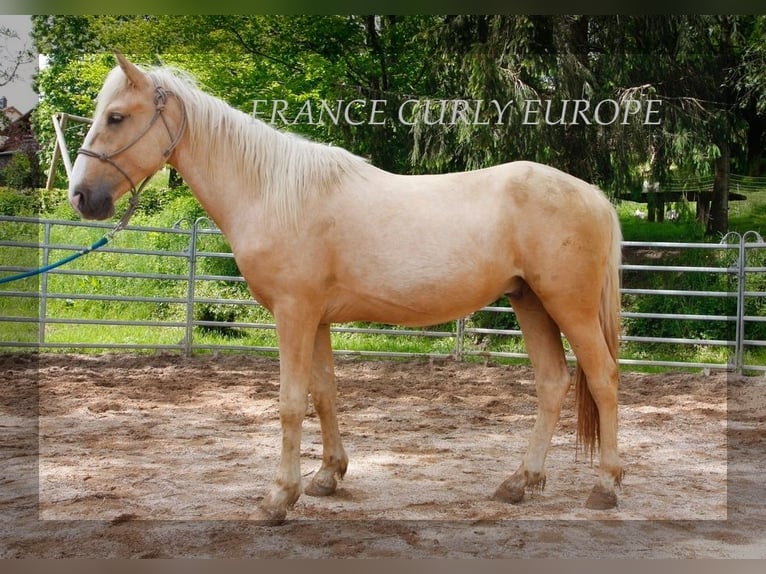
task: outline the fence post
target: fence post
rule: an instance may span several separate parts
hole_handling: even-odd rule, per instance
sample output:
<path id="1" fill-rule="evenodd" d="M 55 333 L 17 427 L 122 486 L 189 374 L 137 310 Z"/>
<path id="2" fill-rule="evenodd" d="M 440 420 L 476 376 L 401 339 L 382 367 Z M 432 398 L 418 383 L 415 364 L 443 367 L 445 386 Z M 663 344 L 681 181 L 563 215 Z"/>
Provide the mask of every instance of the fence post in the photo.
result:
<path id="1" fill-rule="evenodd" d="M 742 371 L 742 336 L 744 331 L 743 326 L 745 281 L 744 253 L 742 238 L 740 234 L 735 231 L 730 231 L 720 239 L 722 245 L 730 244 L 730 239 L 734 239 L 739 247 L 737 251 L 737 261 L 734 265 L 734 268 L 730 267 L 728 269 L 730 273 L 736 273 L 737 277 L 737 311 L 734 324 L 734 355 L 729 366 L 729 370 L 733 369 L 736 374 Z"/>
<path id="2" fill-rule="evenodd" d="M 38 345 L 45 345 L 45 335 L 46 327 L 47 307 L 48 273 L 42 273 L 40 287 L 41 291 L 39 315 L 40 319 L 38 329 Z M 49 264 L 50 252 L 51 228 L 50 222 L 45 222 L 44 224 L 41 267 L 45 267 Z"/>
<path id="3" fill-rule="evenodd" d="M 756 244 L 765 242 L 757 231 L 747 231 L 741 237 L 739 261 L 738 309 L 737 318 L 737 341 L 736 350 L 737 354 L 736 373 L 741 374 L 744 369 L 745 340 L 746 292 L 747 266 L 747 243 L 752 238 Z"/>
<path id="4" fill-rule="evenodd" d="M 197 247 L 198 227 L 199 219 L 191 227 L 191 235 L 189 249 L 189 274 L 187 290 L 186 313 L 186 333 L 184 341 L 184 350 L 187 357 L 191 357 L 193 346 L 194 308 L 195 289 L 196 277 L 196 255 Z"/>
<path id="5" fill-rule="evenodd" d="M 455 354 L 455 358 L 457 362 L 462 362 L 463 358 L 464 342 L 465 330 L 465 318 L 459 318 L 456 323 L 456 331 Z"/>
<path id="6" fill-rule="evenodd" d="M 52 115 L 52 121 L 56 135 L 56 140 L 48 174 L 46 186 L 47 191 L 53 189 L 55 182 L 56 170 L 59 160 L 63 161 L 67 175 L 67 178 L 71 178 L 72 164 L 66 143 L 65 135 L 68 119 L 72 119 L 79 122 L 88 123 L 92 123 L 92 119 L 78 116 L 61 112 Z"/>
<path id="7" fill-rule="evenodd" d="M 58 163 L 61 158 L 61 147 L 63 140 L 63 129 L 59 122 L 59 115 L 62 115 L 61 121 L 65 127 L 66 117 L 62 114 L 57 114 L 52 115 L 52 121 L 56 135 L 56 139 L 46 184 L 46 190 L 50 190 L 54 188 L 56 169 Z M 70 172 L 67 172 L 67 176 L 69 177 Z"/>
<path id="8" fill-rule="evenodd" d="M 736 273 L 737 287 L 737 295 L 735 325 L 734 354 L 730 368 L 733 368 L 734 372 L 739 374 L 742 370 L 743 358 L 744 318 L 745 262 L 745 252 L 743 238 L 738 232 L 728 232 L 721 240 L 720 244 L 728 244 L 730 239 L 735 239 L 738 245 L 738 251 L 735 269 L 729 268 L 730 272 Z"/>
<path id="9" fill-rule="evenodd" d="M 741 374 L 744 360 L 744 325 L 745 303 L 745 271 L 746 257 L 745 242 L 741 236 L 739 236 L 740 243 L 739 248 L 737 276 L 738 287 L 737 300 L 736 340 L 735 351 L 735 373 Z"/>

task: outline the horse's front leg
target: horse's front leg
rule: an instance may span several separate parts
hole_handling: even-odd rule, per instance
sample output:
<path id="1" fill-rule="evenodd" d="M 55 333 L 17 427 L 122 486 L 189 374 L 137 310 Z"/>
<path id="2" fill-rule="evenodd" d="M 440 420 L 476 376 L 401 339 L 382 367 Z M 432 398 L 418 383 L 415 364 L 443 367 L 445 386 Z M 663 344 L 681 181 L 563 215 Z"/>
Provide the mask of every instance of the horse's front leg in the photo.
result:
<path id="1" fill-rule="evenodd" d="M 342 444 L 337 419 L 336 399 L 337 393 L 329 324 L 321 324 L 318 329 L 315 340 L 310 388 L 311 395 L 320 420 L 323 446 L 323 459 L 321 467 L 305 490 L 306 494 L 313 496 L 326 496 L 335 493 L 338 479 L 342 479 L 347 469 L 348 459 Z"/>
<path id="2" fill-rule="evenodd" d="M 308 404 L 308 394 L 314 342 L 317 330 L 318 321 L 312 321 L 304 306 L 292 305 L 283 307 L 275 308 L 274 313 L 279 340 L 280 356 L 280 383 L 279 410 L 282 433 L 282 444 L 280 460 L 275 483 L 261 505 L 268 521 L 278 523 L 285 519 L 288 508 L 292 507 L 301 494 L 300 450 L 302 426 Z"/>

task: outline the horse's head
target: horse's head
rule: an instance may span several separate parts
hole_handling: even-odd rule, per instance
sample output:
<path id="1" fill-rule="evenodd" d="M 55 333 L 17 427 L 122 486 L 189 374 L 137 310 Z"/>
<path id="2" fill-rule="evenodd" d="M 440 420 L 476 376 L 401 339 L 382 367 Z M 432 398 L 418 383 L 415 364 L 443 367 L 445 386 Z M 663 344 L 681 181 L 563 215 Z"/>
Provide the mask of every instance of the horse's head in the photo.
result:
<path id="1" fill-rule="evenodd" d="M 151 76 L 135 66 L 121 54 L 117 53 L 118 66 L 110 72 L 99 95 L 92 125 L 74 164 L 69 187 L 69 200 L 74 209 L 87 219 L 105 219 L 114 215 L 114 203 L 128 191 L 137 189 L 137 184 L 157 172 L 165 163 L 184 132 L 186 120 L 185 110 L 180 99 L 174 106 L 166 105 L 174 94 L 155 84 Z"/>

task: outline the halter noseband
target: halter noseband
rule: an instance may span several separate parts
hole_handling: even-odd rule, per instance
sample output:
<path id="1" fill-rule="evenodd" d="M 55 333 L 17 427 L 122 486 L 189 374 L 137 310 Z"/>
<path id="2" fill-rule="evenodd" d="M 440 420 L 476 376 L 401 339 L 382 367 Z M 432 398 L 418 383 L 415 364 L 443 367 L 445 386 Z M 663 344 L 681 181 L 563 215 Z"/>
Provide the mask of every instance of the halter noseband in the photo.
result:
<path id="1" fill-rule="evenodd" d="M 77 153 L 103 161 L 115 168 L 131 185 L 131 197 L 128 209 L 117 226 L 112 232 L 112 234 L 127 225 L 128 220 L 137 207 L 139 198 L 141 192 L 152 176 L 148 176 L 137 186 L 125 170 L 120 167 L 113 159 L 132 147 L 146 135 L 159 118 L 161 119 L 171 139 L 169 146 L 163 153 L 163 160 L 167 159 L 180 141 L 185 131 L 187 122 L 187 116 L 184 103 L 175 93 L 155 84 L 155 92 L 153 101 L 155 106 L 155 113 L 146 126 L 132 141 L 115 151 L 110 153 L 104 152 L 100 153 L 84 148 L 78 148 Z M 169 95 L 173 95 L 179 103 L 181 111 L 181 123 L 176 134 L 173 134 L 163 113 Z"/>

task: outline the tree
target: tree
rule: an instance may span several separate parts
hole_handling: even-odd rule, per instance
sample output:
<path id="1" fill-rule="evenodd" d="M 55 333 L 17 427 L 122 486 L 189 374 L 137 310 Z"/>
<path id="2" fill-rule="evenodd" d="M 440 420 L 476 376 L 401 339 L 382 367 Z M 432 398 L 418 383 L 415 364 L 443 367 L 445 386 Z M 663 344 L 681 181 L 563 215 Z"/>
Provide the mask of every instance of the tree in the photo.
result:
<path id="1" fill-rule="evenodd" d="M 47 114 L 55 104 L 57 111 L 81 110 L 93 104 L 93 85 L 98 86 L 112 48 L 118 48 L 142 64 L 171 64 L 192 72 L 203 88 L 246 112 L 253 111 L 254 100 L 286 101 L 292 118 L 306 101 L 384 100 L 387 104 L 379 122 L 329 122 L 289 121 L 275 126 L 348 148 L 383 168 L 398 172 L 436 172 L 475 168 L 516 159 L 530 159 L 553 165 L 598 185 L 614 196 L 629 196 L 641 189 L 644 179 L 661 187 L 672 177 L 693 178 L 717 174 L 714 202 L 698 204 L 711 234 L 726 229 L 727 175 L 732 166 L 751 174 L 762 174 L 766 144 L 766 52 L 764 16 L 536 16 L 514 15 L 382 16 L 91 15 L 87 16 L 36 16 L 34 35 L 39 51 L 49 55 L 52 67 L 39 78 L 47 93 Z M 660 102 L 659 122 L 648 123 L 638 116 L 626 122 L 570 121 L 575 101 L 615 102 L 622 106 Z M 441 102 L 465 101 L 472 105 L 470 122 L 424 122 L 424 114 Z M 538 119 L 548 114 L 553 122 L 524 123 L 529 103 L 539 101 Z M 661 217 L 663 210 L 660 193 L 652 213 Z M 403 115 L 396 114 L 402 104 L 411 100 Z M 502 107 L 503 121 L 496 121 Z"/>
<path id="2" fill-rule="evenodd" d="M 757 23 L 755 17 L 737 16 L 679 16 L 659 22 L 653 17 L 633 19 L 633 37 L 642 39 L 648 51 L 640 70 L 640 78 L 634 75 L 630 80 L 649 89 L 662 100 L 665 111 L 662 125 L 652 130 L 652 145 L 656 152 L 650 170 L 654 180 L 664 183 L 672 172 L 683 177 L 692 178 L 714 174 L 712 200 L 702 198 L 697 202 L 698 218 L 706 224 L 707 234 L 714 235 L 725 233 L 728 227 L 728 177 L 732 164 L 743 166 L 748 158 L 748 132 L 758 126 L 744 113 L 742 93 L 737 87 L 736 79 L 749 46 L 762 43 L 762 38 L 752 35 Z"/>
<path id="3" fill-rule="evenodd" d="M 15 80 L 21 67 L 33 61 L 35 57 L 33 50 L 24 42 L 20 45 L 21 40 L 17 32 L 5 26 L 0 26 L 0 88 Z"/>
<path id="4" fill-rule="evenodd" d="M 584 179 L 597 183 L 609 191 L 634 186 L 640 176 L 637 167 L 646 157 L 646 147 L 617 145 L 642 131 L 633 124 L 604 126 L 592 121 L 572 123 L 573 103 L 577 100 L 598 101 L 619 96 L 610 67 L 609 53 L 600 43 L 598 22 L 593 17 L 565 16 L 482 16 L 447 16 L 436 26 L 431 40 L 439 47 L 440 58 L 435 62 L 431 81 L 433 92 L 442 96 L 484 102 L 496 101 L 510 107 L 503 122 L 494 121 L 498 116 L 486 107 L 478 122 L 454 126 L 423 128 L 416 131 L 416 160 L 427 169 L 448 170 L 474 168 L 516 159 L 528 159 L 550 164 Z M 539 102 L 543 113 L 536 116 L 539 121 L 526 124 L 530 103 Z"/>
<path id="5" fill-rule="evenodd" d="M 526 158 L 548 163 L 595 183 L 617 196 L 640 188 L 644 178 L 661 186 L 674 174 L 690 178 L 716 173 L 713 200 L 707 212 L 709 234 L 725 232 L 729 165 L 753 165 L 761 156 L 764 127 L 762 109 L 765 102 L 763 16 L 545 16 L 444 16 L 431 39 L 440 49 L 441 57 L 434 63 L 433 84 L 437 91 L 483 101 L 516 101 L 518 113 L 529 98 L 562 102 L 583 98 L 595 102 L 612 99 L 620 102 L 657 100 L 661 103 L 662 121 L 654 126 L 643 122 L 534 127 L 520 126 L 520 122 L 504 125 L 468 125 L 445 130 L 440 127 L 416 131 L 416 159 L 425 166 L 440 169 L 476 167 L 510 159 Z"/>
<path id="6" fill-rule="evenodd" d="M 27 46 L 26 42 L 22 43 L 17 32 L 5 26 L 0 26 L 0 88 L 7 85 L 17 79 L 19 71 L 24 65 L 34 60 L 34 52 Z M 5 114 L 0 114 L 0 132 L 8 127 L 9 121 Z"/>
<path id="7" fill-rule="evenodd" d="M 429 65 L 429 58 L 424 56 L 422 35 L 430 17 L 358 16 L 283 16 L 189 15 L 117 16 L 36 16 L 35 37 L 42 52 L 54 52 L 54 63 L 68 64 L 85 56 L 118 48 L 140 63 L 174 65 L 192 72 L 205 90 L 221 97 L 235 107 L 251 113 L 255 99 L 286 101 L 294 114 L 306 101 L 369 99 L 390 99 L 382 123 L 352 125 L 346 122 L 317 124 L 301 121 L 276 127 L 303 133 L 311 137 L 346 147 L 385 168 L 394 171 L 408 171 L 411 142 L 408 128 L 400 124 L 396 115 L 397 103 L 405 94 L 419 93 Z"/>
<path id="8" fill-rule="evenodd" d="M 734 84 L 741 115 L 749 127 L 747 135 L 747 154 L 742 163 L 738 165 L 738 169 L 750 176 L 758 176 L 766 174 L 766 16 L 760 15 L 753 18 L 753 23 L 749 30 L 744 32 L 745 42 L 739 65 L 731 71 L 731 79 Z"/>

